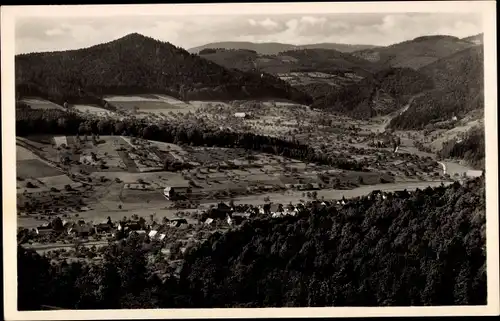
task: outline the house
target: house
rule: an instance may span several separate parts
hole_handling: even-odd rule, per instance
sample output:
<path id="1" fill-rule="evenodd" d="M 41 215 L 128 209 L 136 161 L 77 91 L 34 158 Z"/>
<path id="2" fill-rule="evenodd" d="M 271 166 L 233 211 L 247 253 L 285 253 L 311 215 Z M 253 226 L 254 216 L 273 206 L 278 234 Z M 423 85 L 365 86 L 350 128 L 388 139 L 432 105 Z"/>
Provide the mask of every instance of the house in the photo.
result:
<path id="1" fill-rule="evenodd" d="M 170 200 L 174 200 L 182 198 L 187 194 L 191 193 L 191 188 L 188 182 L 184 182 L 186 183 L 177 184 L 176 186 L 169 186 L 165 187 L 163 192 L 165 197 Z"/>
<path id="2" fill-rule="evenodd" d="M 141 224 L 140 226 L 139 222 L 131 221 L 133 222 L 121 222 L 119 223 L 117 228 L 118 230 L 129 231 L 136 231 L 141 229 Z"/>
<path id="3" fill-rule="evenodd" d="M 112 231 L 113 227 L 112 225 L 105 223 L 101 223 L 94 226 L 95 232 L 97 234 L 109 233 Z"/>
<path id="4" fill-rule="evenodd" d="M 228 213 L 232 212 L 232 208 L 223 202 L 220 202 L 217 206 L 217 211 L 218 211 L 225 214 Z"/>
<path id="5" fill-rule="evenodd" d="M 35 232 L 39 235 L 44 235 L 52 233 L 54 231 L 50 223 L 46 223 L 40 226 L 35 228 Z"/>
<path id="6" fill-rule="evenodd" d="M 188 223 L 186 219 L 181 218 L 177 218 L 175 219 L 171 219 L 169 223 L 170 226 L 173 227 L 181 227 L 181 225 L 186 224 Z"/>
<path id="7" fill-rule="evenodd" d="M 237 225 L 241 224 L 243 221 L 248 219 L 251 218 L 252 214 L 253 213 L 245 212 L 236 212 L 231 214 L 231 220 Z"/>
<path id="8" fill-rule="evenodd" d="M 243 112 L 238 112 L 234 114 L 234 117 L 241 118 L 248 118 L 248 114 Z"/>
<path id="9" fill-rule="evenodd" d="M 471 178 L 477 177 L 481 177 L 483 173 L 483 171 L 481 170 L 469 170 L 466 172 L 466 176 L 469 177 L 473 177 Z"/>
<path id="10" fill-rule="evenodd" d="M 81 225 L 77 224 L 75 224 L 69 228 L 68 233 L 68 234 L 80 237 L 85 237 L 90 235 L 95 231 L 94 227 L 90 224 L 85 224 Z"/>
<path id="11" fill-rule="evenodd" d="M 207 225 L 212 225 L 214 221 L 214 219 L 210 218 L 209 218 L 205 220 L 204 224 Z"/>
<path id="12" fill-rule="evenodd" d="M 150 238 L 154 238 L 158 233 L 158 231 L 156 230 L 150 230 L 148 234 L 148 235 Z"/>
<path id="13" fill-rule="evenodd" d="M 160 239 L 160 241 L 164 239 L 166 236 L 166 234 L 162 233 L 161 233 L 158 238 L 159 241 Z"/>

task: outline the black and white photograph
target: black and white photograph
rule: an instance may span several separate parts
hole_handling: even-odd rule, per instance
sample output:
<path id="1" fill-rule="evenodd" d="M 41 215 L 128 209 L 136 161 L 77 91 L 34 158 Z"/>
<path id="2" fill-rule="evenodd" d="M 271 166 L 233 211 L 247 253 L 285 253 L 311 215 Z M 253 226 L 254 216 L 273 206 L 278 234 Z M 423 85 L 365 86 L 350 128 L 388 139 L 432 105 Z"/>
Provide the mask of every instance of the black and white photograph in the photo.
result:
<path id="1" fill-rule="evenodd" d="M 186 316 L 230 316 L 232 309 L 248 317 L 280 315 L 280 311 L 303 316 L 315 308 L 332 308 L 322 316 L 338 316 L 334 308 L 350 308 L 358 314 L 382 307 L 408 308 L 408 314 L 433 314 L 425 308 L 448 307 L 448 313 L 498 314 L 498 215 L 496 59 L 496 10 L 494 1 L 444 2 L 318 3 L 35 6 L 2 8 L 2 146 L 4 253 L 4 297 L 9 306 L 9 320 L 73 318 L 87 311 L 100 318 L 130 318 L 148 310 L 157 317 L 173 317 L 180 308 Z"/>

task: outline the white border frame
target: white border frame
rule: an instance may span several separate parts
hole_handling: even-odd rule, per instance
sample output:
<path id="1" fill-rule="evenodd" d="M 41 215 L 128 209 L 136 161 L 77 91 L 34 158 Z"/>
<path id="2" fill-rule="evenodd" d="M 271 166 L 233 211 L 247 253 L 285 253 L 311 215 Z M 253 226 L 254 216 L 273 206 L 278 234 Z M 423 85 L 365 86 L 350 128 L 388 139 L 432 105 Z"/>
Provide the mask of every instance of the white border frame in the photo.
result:
<path id="1" fill-rule="evenodd" d="M 77 10 L 72 6 L 10 6 L 1 8 L 1 20 L 2 124 L 3 224 L 4 275 L 4 307 L 6 320 L 63 320 L 86 319 L 145 319 L 175 318 L 179 319 L 200 318 L 344 317 L 393 316 L 412 316 L 499 315 L 499 289 L 498 188 L 497 102 L 496 53 L 496 12 L 495 1 L 446 1 L 418 2 L 402 1 L 398 2 L 318 3 L 186 4 L 122 5 L 79 5 Z M 477 12 L 483 15 L 484 30 L 485 98 L 486 159 L 487 259 L 487 276 L 488 306 L 418 307 L 294 308 L 218 309 L 157 309 L 135 310 L 89 310 L 18 312 L 17 308 L 16 229 L 17 224 L 15 188 L 6 188 L 16 186 L 15 165 L 15 130 L 14 85 L 14 25 L 16 18 L 24 16 L 49 17 L 65 16 L 70 17 L 88 17 L 158 15 L 159 12 L 166 12 L 170 15 L 221 15 L 242 13 L 247 14 L 309 14 L 344 13 L 467 12 Z"/>

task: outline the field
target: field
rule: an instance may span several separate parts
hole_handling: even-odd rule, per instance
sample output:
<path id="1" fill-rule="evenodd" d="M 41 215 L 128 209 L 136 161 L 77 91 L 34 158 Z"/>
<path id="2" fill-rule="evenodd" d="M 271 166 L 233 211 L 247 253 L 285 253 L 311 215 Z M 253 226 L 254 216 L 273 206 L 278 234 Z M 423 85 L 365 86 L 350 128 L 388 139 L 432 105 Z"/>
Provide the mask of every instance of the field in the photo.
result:
<path id="1" fill-rule="evenodd" d="M 60 171 L 42 161 L 38 159 L 32 159 L 30 160 L 22 160 L 18 162 L 17 171 L 17 176 L 22 179 L 35 178 L 60 175 Z"/>
<path id="2" fill-rule="evenodd" d="M 54 109 L 65 110 L 63 107 L 47 100 L 40 98 L 25 98 L 20 101 L 30 106 L 31 108 L 36 109 Z"/>
<path id="3" fill-rule="evenodd" d="M 172 114 L 191 112 L 196 110 L 195 106 L 189 104 L 169 96 L 163 95 L 150 94 L 148 95 L 114 96 L 108 96 L 104 99 L 120 110 L 128 114 L 141 118 L 164 119 L 172 117 Z"/>
<path id="4" fill-rule="evenodd" d="M 113 117 L 117 115 L 113 112 L 97 106 L 87 105 L 74 105 L 72 108 L 76 110 L 85 114 L 90 114 L 98 116 L 109 116 Z"/>
<path id="5" fill-rule="evenodd" d="M 319 84 L 323 83 L 339 88 L 344 87 L 348 85 L 353 84 L 363 79 L 361 76 L 351 73 L 347 73 L 343 76 L 320 72 L 290 72 L 288 73 L 282 73 L 278 74 L 278 77 L 294 86 L 301 85 L 315 84 Z"/>

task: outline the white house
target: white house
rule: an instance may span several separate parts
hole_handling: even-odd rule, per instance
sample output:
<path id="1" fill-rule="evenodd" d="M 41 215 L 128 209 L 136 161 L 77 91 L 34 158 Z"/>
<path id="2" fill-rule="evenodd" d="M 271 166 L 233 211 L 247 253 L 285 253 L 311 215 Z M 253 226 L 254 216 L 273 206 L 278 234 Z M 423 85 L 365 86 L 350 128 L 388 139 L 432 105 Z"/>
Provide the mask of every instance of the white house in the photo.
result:
<path id="1" fill-rule="evenodd" d="M 243 112 L 238 112 L 234 114 L 235 117 L 240 118 L 247 118 L 248 114 Z"/>
<path id="2" fill-rule="evenodd" d="M 469 177 L 478 177 L 482 176 L 483 172 L 482 170 L 469 170 L 466 172 L 466 176 Z"/>

